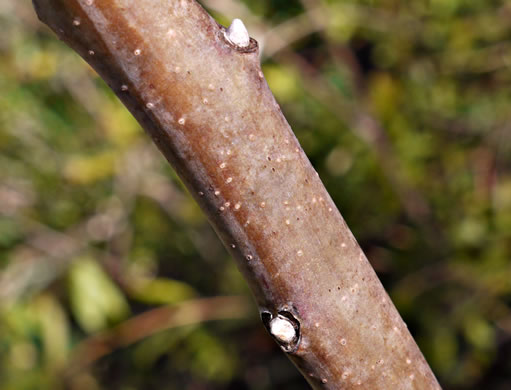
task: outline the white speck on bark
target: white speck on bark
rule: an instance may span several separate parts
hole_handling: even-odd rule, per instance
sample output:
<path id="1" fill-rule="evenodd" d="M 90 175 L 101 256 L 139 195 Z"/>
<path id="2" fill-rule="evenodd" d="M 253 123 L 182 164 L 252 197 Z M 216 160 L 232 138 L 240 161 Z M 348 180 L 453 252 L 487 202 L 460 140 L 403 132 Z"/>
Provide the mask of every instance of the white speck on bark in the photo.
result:
<path id="1" fill-rule="evenodd" d="M 225 32 L 225 36 L 227 40 L 236 46 L 244 48 L 248 47 L 250 43 L 250 38 L 247 30 L 243 22 L 239 19 L 234 19 L 229 27 Z"/>

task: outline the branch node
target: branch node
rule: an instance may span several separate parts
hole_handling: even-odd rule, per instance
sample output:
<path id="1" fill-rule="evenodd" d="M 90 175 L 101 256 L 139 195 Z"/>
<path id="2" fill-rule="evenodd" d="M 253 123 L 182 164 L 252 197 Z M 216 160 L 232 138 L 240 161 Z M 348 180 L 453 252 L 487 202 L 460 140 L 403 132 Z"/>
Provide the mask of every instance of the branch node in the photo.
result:
<path id="1" fill-rule="evenodd" d="M 234 45 L 241 48 L 247 48 L 250 44 L 250 37 L 246 28 L 242 20 L 238 19 L 234 19 L 229 27 L 225 32 L 225 36 L 228 41 Z"/>
<path id="2" fill-rule="evenodd" d="M 268 331 L 285 352 L 290 353 L 294 352 L 297 350 L 300 343 L 300 324 L 296 317 L 290 311 L 279 311 L 277 315 L 273 316 L 270 312 L 265 311 L 261 313 L 262 320 Z"/>
<path id="3" fill-rule="evenodd" d="M 257 52 L 258 48 L 258 44 L 256 40 L 250 37 L 246 28 L 243 22 L 239 19 L 234 19 L 231 24 L 227 29 L 222 27 L 220 31 L 220 37 L 231 47 L 237 51 L 243 53 L 250 53 Z"/>
<path id="4" fill-rule="evenodd" d="M 291 321 L 286 318 L 279 316 L 275 317 L 270 323 L 270 333 L 282 344 L 287 344 L 291 343 L 296 336 L 296 331 Z"/>

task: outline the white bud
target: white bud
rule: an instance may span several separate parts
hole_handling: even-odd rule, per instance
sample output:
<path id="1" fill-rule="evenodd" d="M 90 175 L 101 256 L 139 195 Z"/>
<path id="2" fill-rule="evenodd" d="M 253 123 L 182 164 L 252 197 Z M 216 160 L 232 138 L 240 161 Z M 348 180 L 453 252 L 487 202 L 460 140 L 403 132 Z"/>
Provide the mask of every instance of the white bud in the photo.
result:
<path id="1" fill-rule="evenodd" d="M 287 319 L 279 316 L 273 319 L 270 323 L 270 333 L 280 342 L 284 344 L 289 344 L 295 339 L 296 335 L 296 331 L 292 323 Z"/>
<path id="2" fill-rule="evenodd" d="M 228 29 L 226 30 L 225 35 L 228 41 L 229 41 L 236 46 L 244 48 L 248 47 L 250 43 L 250 38 L 247 30 L 243 22 L 239 19 L 234 19 Z"/>

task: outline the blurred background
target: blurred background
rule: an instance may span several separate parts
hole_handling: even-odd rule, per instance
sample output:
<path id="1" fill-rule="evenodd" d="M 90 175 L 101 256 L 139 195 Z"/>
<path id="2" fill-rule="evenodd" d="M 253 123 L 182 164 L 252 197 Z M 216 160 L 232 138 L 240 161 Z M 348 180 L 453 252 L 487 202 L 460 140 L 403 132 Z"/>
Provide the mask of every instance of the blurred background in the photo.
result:
<path id="1" fill-rule="evenodd" d="M 183 185 L 131 116 L 89 66 L 38 22 L 29 0 L 0 0 L 0 390 L 6 390 L 307 389 L 307 384 L 265 333 L 244 280 Z M 201 2 L 221 24 L 228 25 L 234 16 L 244 20 L 252 36 L 259 41 L 264 73 L 293 129 L 445 389 L 511 389 L 511 0 L 209 0 Z"/>

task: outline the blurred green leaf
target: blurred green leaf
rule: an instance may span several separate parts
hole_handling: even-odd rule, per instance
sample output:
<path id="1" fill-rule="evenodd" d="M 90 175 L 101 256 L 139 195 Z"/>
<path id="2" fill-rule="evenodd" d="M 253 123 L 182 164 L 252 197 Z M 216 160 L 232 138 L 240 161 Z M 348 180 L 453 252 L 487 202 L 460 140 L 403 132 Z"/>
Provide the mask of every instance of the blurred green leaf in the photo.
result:
<path id="1" fill-rule="evenodd" d="M 86 332 L 91 333 L 106 328 L 110 325 L 120 321 L 128 316 L 130 311 L 128 304 L 124 295 L 103 270 L 92 258 L 84 257 L 75 260 L 69 272 L 69 290 L 71 305 L 75 318 Z"/>
<path id="2" fill-rule="evenodd" d="M 70 338 L 68 321 L 64 309 L 54 297 L 48 294 L 38 296 L 32 305 L 35 312 L 39 323 L 44 352 L 45 362 L 49 367 L 61 369 L 66 363 L 70 347 Z"/>
<path id="3" fill-rule="evenodd" d="M 160 278 L 143 281 L 143 280 L 137 282 L 131 293 L 134 299 L 149 304 L 168 304 L 175 303 L 195 297 L 197 295 L 194 289 L 187 284 L 180 281 Z"/>
<path id="4" fill-rule="evenodd" d="M 299 92 L 299 87 L 300 83 L 299 79 L 294 71 L 284 66 L 274 65 L 265 65 L 263 68 L 265 77 L 273 92 L 278 99 L 283 102 L 288 102 L 296 99 Z"/>
<path id="5" fill-rule="evenodd" d="M 467 338 L 476 348 L 484 350 L 493 349 L 495 341 L 495 332 L 493 328 L 484 318 L 475 316 L 471 316 L 466 319 L 464 324 L 465 328 L 465 333 Z"/>

